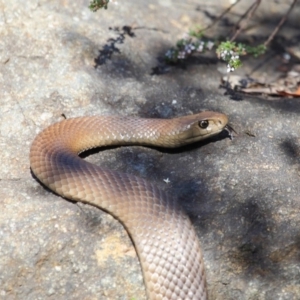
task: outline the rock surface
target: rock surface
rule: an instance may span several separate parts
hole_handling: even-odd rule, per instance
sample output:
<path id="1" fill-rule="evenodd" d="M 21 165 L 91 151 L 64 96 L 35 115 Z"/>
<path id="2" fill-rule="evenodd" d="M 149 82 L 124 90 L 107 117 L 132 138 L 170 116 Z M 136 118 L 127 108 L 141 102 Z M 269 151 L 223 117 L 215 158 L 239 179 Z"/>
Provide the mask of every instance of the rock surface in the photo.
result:
<path id="1" fill-rule="evenodd" d="M 167 0 L 112 2 L 107 11 L 89 12 L 88 1 L 79 0 L 29 1 L 12 0 L 0 2 L 0 80 L 1 84 L 0 119 L 1 166 L 0 175 L 0 299 L 146 299 L 140 266 L 130 239 L 118 221 L 95 207 L 66 201 L 42 187 L 30 174 L 29 151 L 32 140 L 43 128 L 66 117 L 97 114 L 116 114 L 168 118 L 208 109 L 226 113 L 239 135 L 234 139 L 217 139 L 175 151 L 134 147 L 121 147 L 86 157 L 90 161 L 152 180 L 172 194 L 178 196 L 197 230 L 203 249 L 207 272 L 210 299 L 222 300 L 237 299 L 249 300 L 300 299 L 300 266 L 299 262 L 300 240 L 300 163 L 300 104 L 298 100 L 245 97 L 238 102 L 229 99 L 219 87 L 221 74 L 217 70 L 217 65 L 205 63 L 205 59 L 193 60 L 180 68 L 172 68 L 162 75 L 151 75 L 153 68 L 159 64 L 157 60 L 186 31 L 202 18 L 204 24 L 210 22 L 203 13 L 195 9 L 195 2 L 173 3 Z M 217 5 L 213 7 L 215 15 L 221 14 L 222 8 Z M 122 26 L 133 26 L 134 37 L 128 28 Z"/>

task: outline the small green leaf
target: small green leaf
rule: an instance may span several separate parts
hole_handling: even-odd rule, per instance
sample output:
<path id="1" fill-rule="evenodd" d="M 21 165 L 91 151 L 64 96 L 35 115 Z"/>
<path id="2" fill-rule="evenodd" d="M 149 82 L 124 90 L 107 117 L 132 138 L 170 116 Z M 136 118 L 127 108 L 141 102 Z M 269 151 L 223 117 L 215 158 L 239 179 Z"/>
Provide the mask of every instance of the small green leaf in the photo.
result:
<path id="1" fill-rule="evenodd" d="M 89 6 L 90 9 L 94 12 L 95 12 L 100 9 L 102 8 L 107 9 L 107 7 L 109 0 L 92 0 Z"/>
<path id="2" fill-rule="evenodd" d="M 197 39 L 201 39 L 202 38 L 204 33 L 203 32 L 200 25 L 197 25 L 196 27 L 195 25 L 195 29 L 191 29 L 189 32 L 189 36 L 193 37 Z"/>

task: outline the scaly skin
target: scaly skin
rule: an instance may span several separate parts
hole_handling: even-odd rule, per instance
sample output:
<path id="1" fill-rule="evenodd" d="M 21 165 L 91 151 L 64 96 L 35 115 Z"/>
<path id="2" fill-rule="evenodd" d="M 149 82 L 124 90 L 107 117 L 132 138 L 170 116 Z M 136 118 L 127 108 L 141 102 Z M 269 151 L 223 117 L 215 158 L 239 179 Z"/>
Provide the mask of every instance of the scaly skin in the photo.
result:
<path id="1" fill-rule="evenodd" d="M 228 120 L 225 115 L 214 112 L 203 112 L 198 114 L 168 120 L 162 119 L 143 119 L 114 116 L 99 116 L 68 119 L 47 128 L 38 135 L 32 145 L 30 155 L 31 169 L 38 179 L 53 191 L 67 198 L 74 200 L 92 204 L 110 213 L 122 222 L 134 242 L 142 267 L 148 298 L 152 300 L 162 299 L 203 300 L 207 299 L 207 294 L 203 260 L 197 235 L 189 219 L 178 205 L 176 199 L 172 199 L 152 183 L 137 177 L 101 168 L 85 161 L 78 157 L 78 153 L 96 147 L 111 145 L 125 145 L 134 144 L 151 145 L 163 147 L 177 147 L 207 138 L 217 134 L 226 127 Z"/>

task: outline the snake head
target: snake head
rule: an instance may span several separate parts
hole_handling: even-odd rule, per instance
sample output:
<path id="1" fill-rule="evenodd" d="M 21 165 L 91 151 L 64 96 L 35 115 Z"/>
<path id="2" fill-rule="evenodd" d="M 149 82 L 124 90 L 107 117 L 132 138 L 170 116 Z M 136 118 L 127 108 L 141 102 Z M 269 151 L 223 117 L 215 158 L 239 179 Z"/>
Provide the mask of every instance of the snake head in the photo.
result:
<path id="1" fill-rule="evenodd" d="M 203 140 L 218 134 L 223 131 L 226 127 L 228 122 L 228 118 L 225 114 L 209 111 L 205 111 L 194 115 L 182 117 L 177 119 L 181 121 L 182 126 L 181 131 L 178 136 L 180 135 L 181 145 L 189 144 L 195 142 Z"/>

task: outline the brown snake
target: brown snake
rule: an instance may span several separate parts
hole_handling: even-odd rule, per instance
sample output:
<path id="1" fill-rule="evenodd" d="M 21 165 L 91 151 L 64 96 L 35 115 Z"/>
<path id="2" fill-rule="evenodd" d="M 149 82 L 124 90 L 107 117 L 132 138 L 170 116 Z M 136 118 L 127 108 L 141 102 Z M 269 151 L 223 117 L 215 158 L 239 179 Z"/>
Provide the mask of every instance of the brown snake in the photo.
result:
<path id="1" fill-rule="evenodd" d="M 181 300 L 207 300 L 207 294 L 203 260 L 197 235 L 189 219 L 179 206 L 176 200 L 171 198 L 152 183 L 131 175 L 102 168 L 85 161 L 77 155 L 83 151 L 100 146 L 137 144 L 164 147 L 176 147 L 202 140 L 217 134 L 227 127 L 227 116 L 219 113 L 206 111 L 201 113 L 168 120 L 164 119 L 144 119 L 115 116 L 97 116 L 68 119 L 50 126 L 40 133 L 33 142 L 30 153 L 31 168 L 36 177 L 44 184 L 56 193 L 70 199 L 94 205 L 108 212 L 118 219 L 125 226 L 133 241 L 141 263 L 148 299 Z"/>

